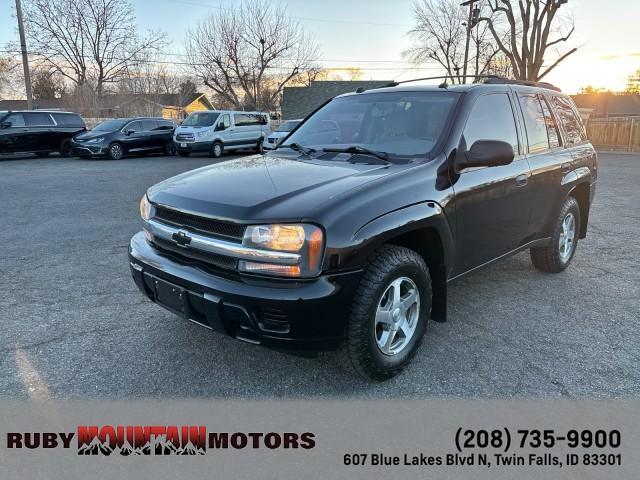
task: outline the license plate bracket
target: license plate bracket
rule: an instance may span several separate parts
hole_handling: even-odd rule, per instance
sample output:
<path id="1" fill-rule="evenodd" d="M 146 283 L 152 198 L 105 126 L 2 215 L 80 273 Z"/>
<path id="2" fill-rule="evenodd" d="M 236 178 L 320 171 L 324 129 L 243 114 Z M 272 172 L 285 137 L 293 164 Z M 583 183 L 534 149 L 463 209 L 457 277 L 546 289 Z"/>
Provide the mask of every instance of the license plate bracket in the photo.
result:
<path id="1" fill-rule="evenodd" d="M 188 318 L 189 314 L 188 292 L 181 287 L 157 278 L 153 278 L 153 282 L 156 302 L 166 308 L 183 317 Z"/>

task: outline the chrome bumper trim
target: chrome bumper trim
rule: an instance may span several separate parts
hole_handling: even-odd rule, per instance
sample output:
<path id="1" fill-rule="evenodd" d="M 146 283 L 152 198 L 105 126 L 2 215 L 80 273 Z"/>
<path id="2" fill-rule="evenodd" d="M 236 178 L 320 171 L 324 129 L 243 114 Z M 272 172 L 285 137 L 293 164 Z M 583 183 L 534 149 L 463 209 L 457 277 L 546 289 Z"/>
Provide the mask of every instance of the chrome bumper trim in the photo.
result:
<path id="1" fill-rule="evenodd" d="M 144 223 L 144 227 L 154 236 L 170 242 L 174 242 L 178 245 L 186 249 L 206 252 L 235 258 L 243 260 L 274 263 L 284 265 L 298 265 L 301 261 L 301 256 L 295 253 L 271 251 L 258 249 L 245 246 L 240 244 L 205 236 L 194 232 L 188 229 L 181 229 L 169 226 L 151 219 Z M 180 245 L 173 236 L 186 235 L 191 239 L 188 245 Z"/>

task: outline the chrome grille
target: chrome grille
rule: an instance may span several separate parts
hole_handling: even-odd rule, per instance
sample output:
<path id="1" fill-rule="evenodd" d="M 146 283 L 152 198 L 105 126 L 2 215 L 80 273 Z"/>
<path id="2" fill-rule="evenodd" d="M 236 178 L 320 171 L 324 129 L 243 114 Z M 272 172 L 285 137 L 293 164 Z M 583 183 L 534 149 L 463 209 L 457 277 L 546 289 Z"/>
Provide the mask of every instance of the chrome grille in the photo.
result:
<path id="1" fill-rule="evenodd" d="M 178 227 L 194 229 L 206 234 L 241 241 L 244 235 L 246 226 L 199 216 L 159 206 L 156 206 L 155 218 L 163 223 Z"/>

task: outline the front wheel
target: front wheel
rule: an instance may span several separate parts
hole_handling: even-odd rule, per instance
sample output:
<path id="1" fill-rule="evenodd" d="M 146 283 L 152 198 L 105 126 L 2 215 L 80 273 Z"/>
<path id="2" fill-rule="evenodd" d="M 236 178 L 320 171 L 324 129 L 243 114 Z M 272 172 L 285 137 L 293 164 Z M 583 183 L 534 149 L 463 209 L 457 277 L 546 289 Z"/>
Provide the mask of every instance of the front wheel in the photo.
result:
<path id="1" fill-rule="evenodd" d="M 122 146 L 118 143 L 113 143 L 115 144 L 110 145 L 108 149 L 108 158 L 112 160 L 118 160 L 122 159 L 124 155 L 124 151 Z"/>
<path id="2" fill-rule="evenodd" d="M 552 273 L 559 273 L 567 268 L 575 253 L 578 241 L 578 234 L 580 230 L 580 210 L 579 205 L 573 197 L 568 197 L 563 204 L 554 226 L 553 236 L 550 245 L 545 247 L 531 248 L 530 255 L 535 268 L 542 271 Z"/>
<path id="3" fill-rule="evenodd" d="M 366 269 L 353 301 L 347 329 L 347 338 L 340 348 L 339 357 L 343 366 L 362 377 L 378 381 L 386 380 L 400 373 L 408 364 L 416 353 L 423 339 L 431 307 L 431 285 L 428 269 L 422 257 L 414 251 L 403 247 L 387 245 L 377 251 L 376 255 Z"/>
<path id="4" fill-rule="evenodd" d="M 260 138 L 256 147 L 256 153 L 263 154 L 264 152 L 264 139 L 262 138 Z"/>
<path id="5" fill-rule="evenodd" d="M 165 155 L 170 156 L 174 156 L 176 153 L 176 149 L 174 144 L 172 140 L 165 145 L 164 151 Z"/>
<path id="6" fill-rule="evenodd" d="M 211 148 L 211 150 L 210 155 L 214 158 L 219 158 L 222 156 L 223 152 L 223 147 L 222 143 L 218 142 L 214 142 Z"/>

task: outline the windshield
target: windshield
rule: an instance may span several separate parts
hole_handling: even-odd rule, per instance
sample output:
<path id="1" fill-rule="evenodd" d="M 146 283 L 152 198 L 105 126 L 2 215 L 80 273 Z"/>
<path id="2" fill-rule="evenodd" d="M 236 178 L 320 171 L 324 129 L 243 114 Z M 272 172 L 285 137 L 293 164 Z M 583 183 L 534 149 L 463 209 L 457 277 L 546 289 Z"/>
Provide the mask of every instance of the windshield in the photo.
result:
<path id="1" fill-rule="evenodd" d="M 93 128 L 93 132 L 94 131 L 115 132 L 123 127 L 128 121 L 128 119 L 116 119 L 112 120 L 108 120 L 97 125 Z"/>
<path id="2" fill-rule="evenodd" d="M 181 126 L 206 127 L 213 126 L 215 122 L 220 114 L 217 112 L 196 112 L 191 114 L 182 122 Z"/>
<path id="3" fill-rule="evenodd" d="M 452 92 L 426 92 L 387 92 L 360 94 L 337 98 L 326 105 L 317 112 L 289 137 L 282 146 L 297 144 L 319 150 L 323 148 L 345 148 L 357 146 L 399 157 L 423 157 L 430 153 L 442 134 L 450 114 L 459 94 Z"/>
<path id="4" fill-rule="evenodd" d="M 300 121 L 301 120 L 291 120 L 285 122 L 278 127 L 275 131 L 280 132 L 291 132 L 295 127 L 299 125 Z"/>

